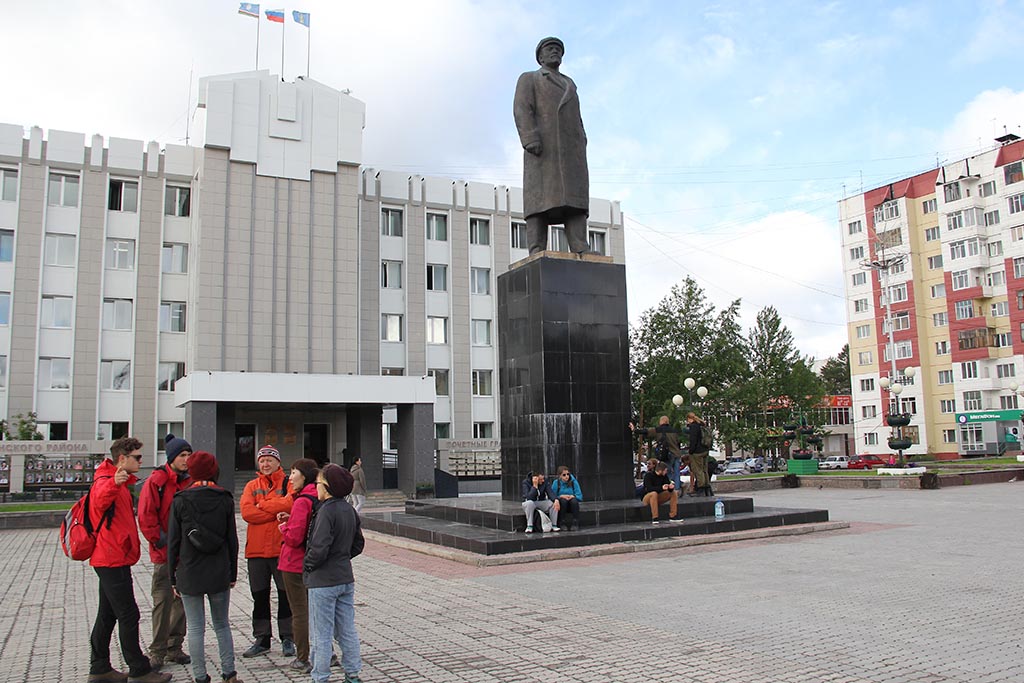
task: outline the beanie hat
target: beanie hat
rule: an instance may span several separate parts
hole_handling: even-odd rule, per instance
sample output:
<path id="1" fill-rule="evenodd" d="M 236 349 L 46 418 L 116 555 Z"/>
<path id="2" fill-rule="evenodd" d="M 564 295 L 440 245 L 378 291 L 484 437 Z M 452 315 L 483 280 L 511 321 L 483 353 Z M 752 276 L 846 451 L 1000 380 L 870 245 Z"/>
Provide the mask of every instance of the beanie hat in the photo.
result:
<path id="1" fill-rule="evenodd" d="M 205 451 L 196 451 L 189 457 L 188 464 L 188 471 L 191 478 L 194 482 L 205 481 L 217 481 L 219 474 L 219 467 L 214 455 Z"/>
<path id="2" fill-rule="evenodd" d="M 256 458 L 257 465 L 260 458 L 269 456 L 277 459 L 280 464 L 281 458 L 279 451 L 269 444 L 260 448 L 257 453 Z"/>
<path id="3" fill-rule="evenodd" d="M 168 462 L 172 461 L 184 451 L 192 452 L 192 446 L 185 439 L 177 437 L 173 433 L 168 433 L 165 437 L 165 454 Z"/>
<path id="4" fill-rule="evenodd" d="M 353 477 L 349 471 L 338 465 L 333 463 L 328 463 L 321 471 L 323 477 L 327 485 L 328 492 L 335 498 L 343 498 L 351 494 L 353 487 Z"/>

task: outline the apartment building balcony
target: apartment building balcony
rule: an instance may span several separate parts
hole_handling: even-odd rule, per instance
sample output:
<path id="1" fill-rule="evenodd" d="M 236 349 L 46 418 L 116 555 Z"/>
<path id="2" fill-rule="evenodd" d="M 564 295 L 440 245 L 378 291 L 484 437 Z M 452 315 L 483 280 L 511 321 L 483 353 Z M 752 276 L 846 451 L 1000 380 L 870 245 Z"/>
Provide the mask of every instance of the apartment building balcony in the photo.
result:
<path id="1" fill-rule="evenodd" d="M 965 379 L 961 379 L 958 377 L 956 381 L 955 387 L 958 392 L 971 391 L 999 391 L 1003 389 L 1008 380 L 994 377 L 984 377 Z"/>

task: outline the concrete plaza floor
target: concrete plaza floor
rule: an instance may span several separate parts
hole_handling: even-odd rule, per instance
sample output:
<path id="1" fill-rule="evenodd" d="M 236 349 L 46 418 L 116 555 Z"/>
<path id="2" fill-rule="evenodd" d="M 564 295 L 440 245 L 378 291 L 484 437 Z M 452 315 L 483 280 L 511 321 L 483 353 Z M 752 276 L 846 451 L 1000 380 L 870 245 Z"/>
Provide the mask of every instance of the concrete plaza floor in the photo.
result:
<path id="1" fill-rule="evenodd" d="M 780 490 L 754 493 L 756 505 L 829 508 L 832 519 L 852 522 L 849 529 L 816 534 L 621 555 L 486 568 L 473 567 L 373 542 L 355 563 L 358 626 L 366 682 L 647 682 L 651 681 L 752 682 L 1024 682 L 1024 600 L 1020 586 L 1024 549 L 1023 482 L 936 490 Z M 96 603 L 96 578 L 92 570 L 61 555 L 55 530 L 0 531 L 0 681 L 86 681 L 88 666 L 88 638 Z M 270 656 L 236 660 L 240 677 L 249 682 L 310 680 L 287 670 L 277 641 Z M 250 599 L 244 569 L 232 595 L 231 618 L 237 653 L 250 645 Z M 150 566 L 146 557 L 135 567 L 136 595 L 141 608 L 143 645 L 149 640 Z M 206 654 L 216 682 L 216 642 L 208 628 Z M 191 681 L 190 668 L 171 665 L 174 681 Z"/>

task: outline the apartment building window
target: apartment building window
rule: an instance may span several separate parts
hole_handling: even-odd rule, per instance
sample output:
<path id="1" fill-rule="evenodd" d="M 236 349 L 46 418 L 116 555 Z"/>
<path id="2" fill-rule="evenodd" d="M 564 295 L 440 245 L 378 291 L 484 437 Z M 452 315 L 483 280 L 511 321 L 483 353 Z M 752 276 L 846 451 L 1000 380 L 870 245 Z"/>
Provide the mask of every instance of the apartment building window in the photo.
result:
<path id="1" fill-rule="evenodd" d="M 447 241 L 448 237 L 447 220 L 447 214 L 426 213 L 426 239 L 438 241 Z"/>
<path id="2" fill-rule="evenodd" d="M 1000 222 L 999 210 L 991 210 L 983 214 L 983 226 L 988 227 L 998 225 Z M 1014 238 L 1017 240 L 1022 239 L 1019 237 Z"/>
<path id="3" fill-rule="evenodd" d="M 925 229 L 925 237 L 926 241 L 935 241 L 940 239 L 940 228 L 937 226 Z"/>
<path id="4" fill-rule="evenodd" d="M 933 326 L 938 327 L 943 327 L 948 325 L 948 313 L 944 311 L 937 313 L 933 314 Z"/>
<path id="5" fill-rule="evenodd" d="M 934 213 L 937 209 L 937 200 L 934 198 L 922 201 L 922 213 L 925 214 Z"/>
<path id="6" fill-rule="evenodd" d="M 997 376 L 999 379 L 1015 377 L 1015 365 L 1011 363 L 996 364 Z"/>
<path id="7" fill-rule="evenodd" d="M 1008 199 L 1009 214 L 1013 215 L 1024 210 L 1024 193 L 1010 196 Z"/>
<path id="8" fill-rule="evenodd" d="M 589 231 L 588 236 L 589 247 L 592 252 L 601 255 L 606 255 L 606 233 L 603 231 Z"/>
<path id="9" fill-rule="evenodd" d="M 858 299 L 854 301 L 855 307 L 855 312 L 860 313 L 868 311 L 868 301 L 865 297 L 861 299 Z"/>
<path id="10" fill-rule="evenodd" d="M 179 217 L 190 217 L 190 201 L 191 189 L 188 187 L 167 186 L 165 193 L 165 215 Z"/>
<path id="11" fill-rule="evenodd" d="M 947 355 L 950 353 L 949 344 L 949 340 L 943 340 L 935 343 L 937 355 Z"/>
<path id="12" fill-rule="evenodd" d="M 133 270 L 135 263 L 135 244 L 134 240 L 128 240 L 108 238 L 106 241 L 106 268 L 120 270 Z"/>
<path id="13" fill-rule="evenodd" d="M 524 249 L 529 249 L 526 224 L 524 223 L 512 221 L 511 226 L 510 235 L 511 247 L 513 248 Z"/>
<path id="14" fill-rule="evenodd" d="M 161 255 L 161 268 L 163 273 L 183 274 L 188 272 L 188 268 L 189 248 L 187 244 L 177 243 L 163 243 Z"/>
<path id="15" fill-rule="evenodd" d="M 1000 395 L 1000 410 L 1013 410 L 1018 409 L 1017 394 L 1012 394 L 1010 395 Z"/>
<path id="16" fill-rule="evenodd" d="M 133 301 L 130 299 L 104 299 L 102 309 L 102 322 L 104 330 L 131 330 L 133 319 Z"/>
<path id="17" fill-rule="evenodd" d="M 180 422 L 158 422 L 157 427 L 157 434 L 156 445 L 157 451 L 161 452 L 165 451 L 165 437 L 169 434 L 173 434 L 180 437 L 184 435 L 184 423 Z"/>
<path id="18" fill-rule="evenodd" d="M 138 183 L 134 181 L 130 181 L 117 179 L 110 179 L 108 198 L 108 207 L 109 211 L 129 212 L 133 213 L 137 211 L 138 196 Z"/>
<path id="19" fill-rule="evenodd" d="M 897 303 L 905 301 L 908 299 L 908 292 L 906 283 L 902 283 L 900 284 L 891 286 L 887 288 L 886 293 L 883 293 L 880 299 L 880 303 L 884 305 L 887 297 L 889 303 Z"/>
<path id="20" fill-rule="evenodd" d="M 14 232 L 10 230 L 0 230 L 0 262 L 13 262 L 14 244 Z"/>
<path id="21" fill-rule="evenodd" d="M 856 336 L 858 339 L 862 339 L 870 337 L 871 333 L 871 325 L 860 325 L 856 327 Z"/>
<path id="22" fill-rule="evenodd" d="M 961 373 L 962 379 L 975 379 L 979 377 L 979 370 L 977 361 L 961 362 Z"/>
<path id="23" fill-rule="evenodd" d="M 127 360 L 102 360 L 100 370 L 100 390 L 127 391 L 131 388 L 130 373 L 131 363 Z"/>
<path id="24" fill-rule="evenodd" d="M 474 396 L 493 396 L 492 381 L 492 370 L 472 370 L 472 391 Z"/>
<path id="25" fill-rule="evenodd" d="M 38 386 L 42 389 L 68 389 L 70 381 L 70 358 L 40 358 L 39 363 L 39 369 Z"/>
<path id="26" fill-rule="evenodd" d="M 992 344 L 994 348 L 1007 348 L 1012 346 L 1012 334 L 1009 332 L 1001 332 L 993 335 L 992 340 Z"/>
<path id="27" fill-rule="evenodd" d="M 54 173 L 50 173 L 48 185 L 48 206 L 78 207 L 79 183 L 79 176 L 74 176 Z"/>
<path id="28" fill-rule="evenodd" d="M 381 314 L 381 340 L 388 342 L 399 342 L 403 341 L 403 316 L 400 314 Z"/>
<path id="29" fill-rule="evenodd" d="M 1004 168 L 1004 184 L 1007 185 L 1015 184 L 1024 180 L 1024 168 L 1022 168 L 1022 162 L 1019 161 L 1014 163 L 1006 165 Z"/>
<path id="30" fill-rule="evenodd" d="M 70 328 L 72 325 L 73 311 L 73 300 L 71 297 L 49 296 L 42 297 L 40 312 L 40 326 L 46 328 Z"/>
<path id="31" fill-rule="evenodd" d="M 999 270 L 986 274 L 986 283 L 990 286 L 1001 286 L 1006 284 L 1006 278 L 1005 271 Z"/>
<path id="32" fill-rule="evenodd" d="M 878 444 L 878 437 L 877 433 L 872 432 L 864 434 L 864 444 L 870 446 Z"/>
<path id="33" fill-rule="evenodd" d="M 851 409 L 847 407 L 838 408 L 834 407 L 829 409 L 829 412 L 827 420 L 827 425 L 847 425 L 851 423 Z"/>
<path id="34" fill-rule="evenodd" d="M 864 258 L 864 246 L 858 246 L 850 249 L 850 260 L 859 260 Z"/>
<path id="35" fill-rule="evenodd" d="M 435 378 L 435 392 L 437 396 L 449 396 L 449 369 L 428 369 L 427 374 Z"/>
<path id="36" fill-rule="evenodd" d="M 479 346 L 492 346 L 491 324 L 491 320 L 487 319 L 473 319 L 471 322 L 472 344 Z"/>
<path id="37" fill-rule="evenodd" d="M 435 423 L 435 439 L 450 439 L 450 423 Z"/>
<path id="38" fill-rule="evenodd" d="M 900 274 L 905 272 L 906 268 L 906 261 L 901 261 L 891 264 L 890 269 L 890 274 Z"/>
<path id="39" fill-rule="evenodd" d="M 9 169 L 5 168 L 0 170 L 0 200 L 5 201 L 16 201 L 17 197 L 17 187 L 18 171 L 15 169 Z"/>
<path id="40" fill-rule="evenodd" d="M 387 289 L 402 289 L 402 261 L 383 260 L 381 263 L 381 287 Z"/>
<path id="41" fill-rule="evenodd" d="M 447 266 L 440 264 L 428 264 L 426 274 L 426 287 L 428 291 L 436 291 L 440 292 L 447 291 Z"/>
<path id="42" fill-rule="evenodd" d="M 428 316 L 426 333 L 427 339 L 427 343 L 436 344 L 448 344 L 448 318 L 444 317 Z"/>
<path id="43" fill-rule="evenodd" d="M 877 406 L 873 404 L 870 404 L 862 406 L 862 418 L 867 419 L 873 418 L 877 417 Z"/>
<path id="44" fill-rule="evenodd" d="M 164 332 L 186 332 L 186 304 L 183 302 L 169 302 L 165 301 L 160 303 L 159 322 L 159 331 Z"/>
<path id="45" fill-rule="evenodd" d="M 178 380 L 185 376 L 185 362 L 160 362 L 158 368 L 158 391 L 174 391 L 175 385 Z"/>
<path id="46" fill-rule="evenodd" d="M 994 180 L 980 184 L 979 189 L 979 193 L 981 197 L 987 197 L 996 194 L 996 184 Z"/>
<path id="47" fill-rule="evenodd" d="M 954 380 L 953 372 L 952 369 L 938 371 L 938 385 L 945 385 L 952 384 Z"/>
<path id="48" fill-rule="evenodd" d="M 914 415 L 917 415 L 916 402 L 916 398 L 911 397 L 901 399 L 901 407 L 903 412 Z M 898 412 L 900 409 L 895 400 L 890 402 L 890 414 Z M 905 432 L 908 428 L 904 427 Z"/>
<path id="49" fill-rule="evenodd" d="M 493 439 L 494 437 L 493 422 L 474 422 L 473 427 L 473 439 Z"/>
<path id="50" fill-rule="evenodd" d="M 47 233 L 45 237 L 44 246 L 44 265 L 61 266 L 75 266 L 76 238 L 74 235 L 70 235 L 51 233 Z"/>
<path id="51" fill-rule="evenodd" d="M 470 218 L 470 243 L 485 246 L 490 245 L 490 220 L 481 218 Z"/>
<path id="52" fill-rule="evenodd" d="M 1009 305 L 1007 301 L 999 301 L 991 304 L 991 317 L 1004 317 L 1009 315 Z"/>
<path id="53" fill-rule="evenodd" d="M 104 422 L 98 423 L 97 436 L 98 440 L 115 440 L 129 435 L 129 423 L 118 421 L 116 422 Z"/>
<path id="54" fill-rule="evenodd" d="M 384 236 L 399 237 L 403 237 L 403 214 L 402 210 L 393 208 L 381 208 L 381 234 Z"/>
<path id="55" fill-rule="evenodd" d="M 908 340 L 895 342 L 896 358 L 899 359 L 907 359 L 912 358 L 913 352 L 912 341 Z M 890 361 L 892 345 L 887 344 L 884 351 L 884 357 L 885 361 Z"/>
<path id="56" fill-rule="evenodd" d="M 549 249 L 555 251 L 569 253 L 570 251 L 566 234 L 563 226 L 551 226 L 549 233 Z"/>
<path id="57" fill-rule="evenodd" d="M 860 390 L 866 392 L 874 390 L 875 386 L 875 382 L 873 378 L 866 379 L 860 379 Z"/>
<path id="58" fill-rule="evenodd" d="M 848 223 L 848 234 L 851 235 L 861 233 L 863 228 L 861 220 L 859 220 Z"/>
<path id="59" fill-rule="evenodd" d="M 974 391 L 967 391 L 963 393 L 963 403 L 965 411 L 980 410 L 983 408 L 981 390 L 976 390 Z"/>
<path id="60" fill-rule="evenodd" d="M 6 355 L 0 355 L 0 387 L 7 387 L 7 370 L 8 360 Z"/>
<path id="61" fill-rule="evenodd" d="M 892 318 L 892 326 L 895 331 L 900 331 L 910 329 L 911 325 L 911 317 L 909 312 L 901 312 L 893 315 Z M 888 321 L 883 321 L 883 332 L 888 333 L 889 327 Z"/>
<path id="62" fill-rule="evenodd" d="M 0 326 L 6 326 L 10 324 L 10 312 L 11 296 L 10 292 L 0 292 Z"/>
<path id="63" fill-rule="evenodd" d="M 942 255 L 937 255 L 928 257 L 927 263 L 930 270 L 941 269 L 943 265 L 943 259 Z"/>
<path id="64" fill-rule="evenodd" d="M 871 351 L 863 351 L 858 353 L 858 364 L 862 366 L 871 364 L 873 361 L 873 355 Z"/>
<path id="65" fill-rule="evenodd" d="M 396 377 L 401 376 L 405 376 L 405 368 L 401 367 L 382 367 L 380 373 L 381 376 L 392 376 Z"/>
<path id="66" fill-rule="evenodd" d="M 943 186 L 944 196 L 946 202 L 958 201 L 962 197 L 961 192 L 961 188 L 959 182 L 951 182 L 953 183 L 948 183 Z"/>
<path id="67" fill-rule="evenodd" d="M 951 273 L 951 284 L 953 291 L 961 290 L 971 286 L 970 276 L 968 270 L 959 270 Z"/>
<path id="68" fill-rule="evenodd" d="M 852 275 L 852 286 L 860 286 L 866 284 L 867 277 L 865 272 L 857 272 Z"/>
<path id="69" fill-rule="evenodd" d="M 944 443 L 956 444 L 956 429 L 947 429 L 943 431 L 943 437 Z"/>
<path id="70" fill-rule="evenodd" d="M 877 223 L 886 220 L 891 220 L 899 217 L 900 215 L 898 200 L 894 199 L 886 202 L 874 208 L 874 218 Z"/>
<path id="71" fill-rule="evenodd" d="M 957 332 L 958 348 L 962 350 L 981 348 L 985 347 L 989 345 L 988 329 L 983 329 L 961 330 Z"/>
<path id="72" fill-rule="evenodd" d="M 954 307 L 955 317 L 956 320 L 962 320 L 974 317 L 973 300 L 965 300 L 956 302 Z"/>
<path id="73" fill-rule="evenodd" d="M 471 268 L 471 290 L 472 294 L 487 295 L 491 294 L 490 281 L 490 269 L 484 268 L 474 268 Z"/>
<path id="74" fill-rule="evenodd" d="M 878 241 L 883 247 L 890 248 L 902 245 L 903 244 L 901 228 L 894 228 L 894 229 L 882 232 L 878 232 L 876 236 Z"/>
<path id="75" fill-rule="evenodd" d="M 940 413 L 947 414 L 956 413 L 955 399 L 944 399 L 939 401 L 939 407 Z"/>

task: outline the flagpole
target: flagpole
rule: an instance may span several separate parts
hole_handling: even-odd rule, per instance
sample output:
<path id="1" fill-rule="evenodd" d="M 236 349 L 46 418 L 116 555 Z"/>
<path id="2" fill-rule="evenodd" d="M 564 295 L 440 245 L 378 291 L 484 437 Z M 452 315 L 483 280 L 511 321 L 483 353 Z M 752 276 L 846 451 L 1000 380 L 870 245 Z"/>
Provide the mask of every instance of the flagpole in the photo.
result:
<path id="1" fill-rule="evenodd" d="M 310 65 L 310 60 L 311 38 L 311 30 L 307 25 L 307 69 L 306 78 L 309 79 Z"/>
<path id="2" fill-rule="evenodd" d="M 281 52 L 281 71 L 280 78 L 284 81 L 284 70 L 285 48 L 285 21 L 282 14 L 282 29 Z"/>
<path id="3" fill-rule="evenodd" d="M 259 16 L 257 12 L 256 20 L 257 28 L 256 44 L 255 65 L 255 70 L 259 71 L 258 70 L 258 61 L 259 41 L 260 27 L 261 21 Z"/>

